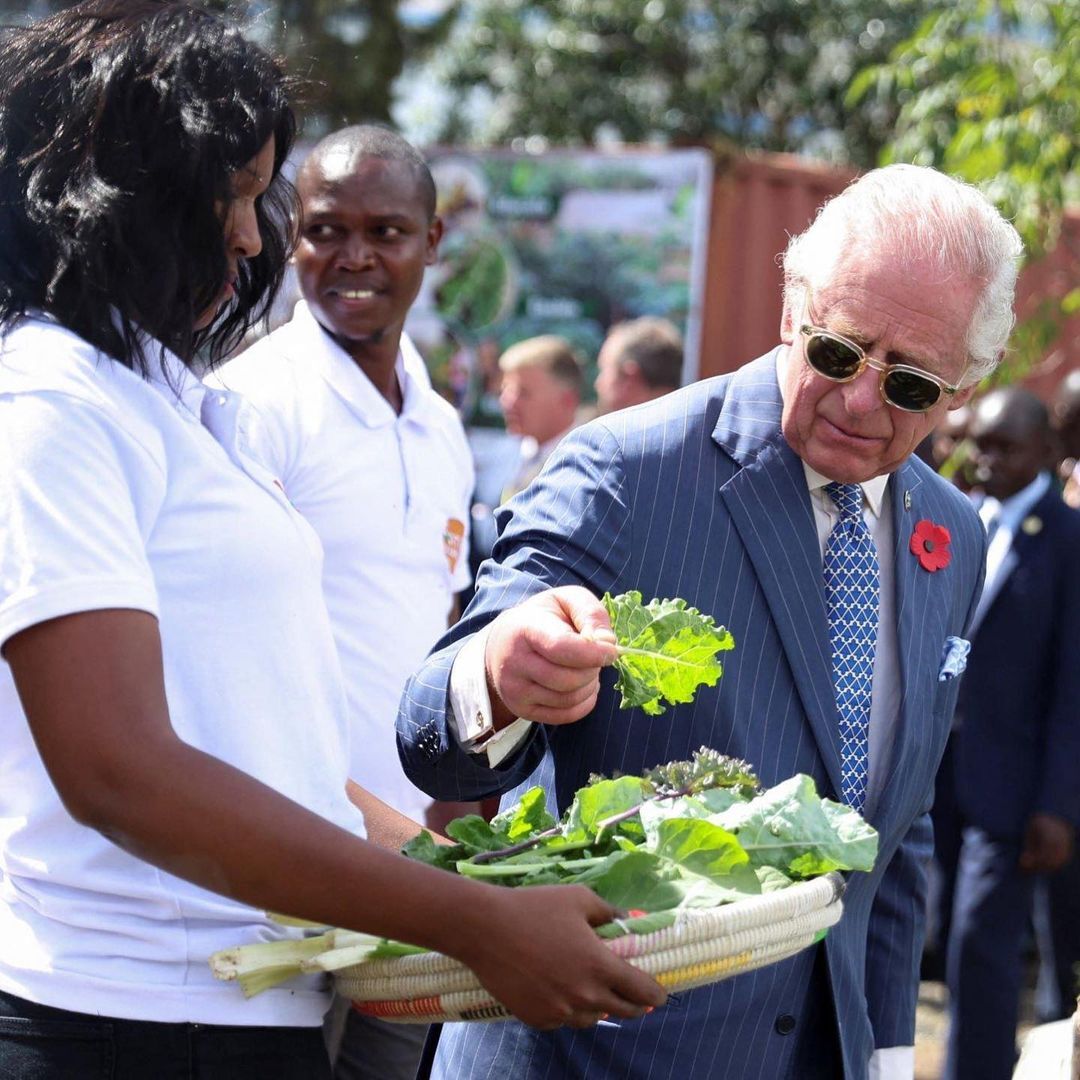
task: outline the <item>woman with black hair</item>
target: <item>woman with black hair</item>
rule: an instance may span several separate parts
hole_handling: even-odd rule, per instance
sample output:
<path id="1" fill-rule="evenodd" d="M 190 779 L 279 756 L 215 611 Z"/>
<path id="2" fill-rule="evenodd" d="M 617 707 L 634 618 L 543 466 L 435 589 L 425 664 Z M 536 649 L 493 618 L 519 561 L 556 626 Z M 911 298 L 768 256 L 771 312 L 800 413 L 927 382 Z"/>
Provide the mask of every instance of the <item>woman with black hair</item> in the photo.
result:
<path id="1" fill-rule="evenodd" d="M 280 277 L 289 245 L 290 193 L 280 174 L 295 131 L 282 76 L 272 61 L 230 26 L 196 6 L 159 0 L 92 0 L 25 29 L 7 31 L 0 45 L 0 684 L 0 1077 L 267 1078 L 329 1075 L 318 1026 L 327 1001 L 316 983 L 271 990 L 250 1001 L 210 976 L 206 958 L 219 948 L 289 933 L 264 918 L 266 909 L 415 942 L 460 958 L 523 1020 L 541 1026 L 593 1024 L 603 1012 L 631 1018 L 664 998 L 657 984 L 611 956 L 588 927 L 612 918 L 613 909 L 584 889 L 500 890 L 412 863 L 362 840 L 364 820 L 346 795 L 347 727 L 341 678 L 320 586 L 320 552 L 313 533 L 246 450 L 245 414 L 232 394 L 208 390 L 190 371 L 197 354 L 214 362 L 257 320 Z"/>

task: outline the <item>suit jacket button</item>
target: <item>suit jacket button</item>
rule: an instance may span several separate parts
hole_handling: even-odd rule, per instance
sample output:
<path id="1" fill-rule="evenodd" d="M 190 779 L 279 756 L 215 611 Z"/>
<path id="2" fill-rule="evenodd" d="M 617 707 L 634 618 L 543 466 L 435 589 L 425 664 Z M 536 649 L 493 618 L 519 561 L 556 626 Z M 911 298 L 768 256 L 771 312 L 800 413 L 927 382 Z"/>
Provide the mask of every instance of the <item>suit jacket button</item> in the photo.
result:
<path id="1" fill-rule="evenodd" d="M 774 1027 L 777 1033 L 781 1035 L 788 1035 L 796 1028 L 796 1021 L 795 1017 L 789 1014 L 783 1014 L 777 1017 Z"/>

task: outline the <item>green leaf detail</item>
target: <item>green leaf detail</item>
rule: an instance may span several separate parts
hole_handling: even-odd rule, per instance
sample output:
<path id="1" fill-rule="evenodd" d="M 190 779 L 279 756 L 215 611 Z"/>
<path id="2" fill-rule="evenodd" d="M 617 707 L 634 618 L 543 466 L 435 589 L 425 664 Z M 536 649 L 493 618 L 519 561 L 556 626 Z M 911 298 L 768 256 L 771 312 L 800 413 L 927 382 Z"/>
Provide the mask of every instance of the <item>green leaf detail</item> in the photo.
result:
<path id="1" fill-rule="evenodd" d="M 401 847 L 401 854 L 411 859 L 442 869 L 453 870 L 456 862 L 466 856 L 465 848 L 461 844 L 454 845 L 436 844 L 430 833 L 424 830 Z"/>
<path id="2" fill-rule="evenodd" d="M 471 814 L 451 821 L 446 828 L 446 834 L 461 845 L 471 854 L 486 851 L 499 850 L 508 846 L 512 839 L 505 833 L 495 828 L 479 815 Z"/>
<path id="3" fill-rule="evenodd" d="M 655 849 L 615 853 L 598 865 L 572 880 L 587 885 L 608 901 L 618 906 L 656 911 L 679 907 L 709 907 L 759 894 L 761 889 L 747 856 L 734 836 L 706 820 L 672 819 L 660 825 Z"/>
<path id="4" fill-rule="evenodd" d="M 629 934 L 638 935 L 652 934 L 669 927 L 675 922 L 676 914 L 672 911 L 660 911 L 623 919 L 610 923 L 604 924 L 596 928 L 597 935 L 603 939 L 613 939 L 625 936 Z"/>
<path id="5" fill-rule="evenodd" d="M 626 776 L 615 779 L 599 781 L 578 791 L 568 813 L 566 835 L 568 839 L 594 838 L 601 823 L 618 814 L 642 803 L 646 794 L 644 782 L 638 777 Z M 629 826 L 636 826 L 640 836 L 640 824 L 636 822 L 625 822 Z"/>
<path id="6" fill-rule="evenodd" d="M 714 818 L 718 824 L 734 833 L 755 867 L 772 866 L 793 877 L 805 878 L 836 870 L 870 870 L 876 857 L 878 840 L 876 831 L 852 809 L 819 797 L 812 777 L 799 774 L 764 792 L 747 803 L 737 803 Z"/>
<path id="7" fill-rule="evenodd" d="M 774 892 L 787 887 L 794 883 L 792 879 L 776 868 L 771 866 L 762 866 L 754 869 L 763 894 Z"/>
<path id="8" fill-rule="evenodd" d="M 643 606 L 641 592 L 631 591 L 616 597 L 606 594 L 603 598 L 619 648 L 619 656 L 615 663 L 622 708 L 639 707 L 649 715 L 659 715 L 666 711 L 666 704 L 689 703 L 700 685 L 715 686 L 724 669 L 715 654 L 733 648 L 734 640 L 730 632 L 680 599 L 653 600 Z"/>
<path id="9" fill-rule="evenodd" d="M 676 818 L 660 823 L 653 849 L 656 854 L 678 864 L 688 871 L 716 881 L 728 878 L 735 868 L 749 864 L 749 857 L 735 835 L 707 820 Z"/>
<path id="10" fill-rule="evenodd" d="M 533 787 L 525 792 L 516 805 L 496 815 L 491 822 L 492 827 L 508 836 L 512 842 L 518 842 L 540 832 L 548 830 L 556 824 L 556 820 L 547 810 L 545 793 L 542 787 Z"/>

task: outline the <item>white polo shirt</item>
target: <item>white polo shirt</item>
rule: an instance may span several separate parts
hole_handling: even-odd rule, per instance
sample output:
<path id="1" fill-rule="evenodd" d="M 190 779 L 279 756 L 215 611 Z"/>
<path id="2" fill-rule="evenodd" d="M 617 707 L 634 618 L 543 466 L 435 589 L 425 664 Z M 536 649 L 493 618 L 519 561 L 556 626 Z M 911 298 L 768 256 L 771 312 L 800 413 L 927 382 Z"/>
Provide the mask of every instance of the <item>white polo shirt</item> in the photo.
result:
<path id="1" fill-rule="evenodd" d="M 353 729 L 352 778 L 401 812 L 420 820 L 431 799 L 405 777 L 398 757 L 394 724 L 404 684 L 446 628 L 454 593 L 468 586 L 468 510 L 474 482 L 472 459 L 459 418 L 453 408 L 432 389 L 424 363 L 404 336 L 396 367 L 404 402 L 399 415 L 349 356 L 325 332 L 302 301 L 291 320 L 216 373 L 211 381 L 243 394 L 258 418 L 251 425 L 266 464 L 281 482 L 288 497 L 319 534 L 325 552 L 323 586 L 344 672 Z"/>
<path id="2" fill-rule="evenodd" d="M 127 608 L 148 611 L 159 619 L 170 720 L 181 739 L 233 765 L 331 821 L 362 835 L 362 818 L 345 797 L 349 734 L 341 672 L 321 592 L 319 540 L 266 473 L 246 455 L 236 396 L 208 392 L 173 356 L 167 376 L 146 381 L 50 321 L 24 320 L 6 335 L 0 348 L 0 642 L 41 621 L 90 609 Z M 218 948 L 294 934 L 268 923 L 263 913 L 199 888 L 130 855 L 68 815 L 37 754 L 8 666 L 0 661 L 0 990 L 46 1005 L 122 1018 L 245 1025 L 317 1025 L 329 999 L 315 980 L 245 1000 L 235 985 L 213 980 L 206 960 Z M 162 776 L 162 784 L 184 783 L 184 777 Z"/>

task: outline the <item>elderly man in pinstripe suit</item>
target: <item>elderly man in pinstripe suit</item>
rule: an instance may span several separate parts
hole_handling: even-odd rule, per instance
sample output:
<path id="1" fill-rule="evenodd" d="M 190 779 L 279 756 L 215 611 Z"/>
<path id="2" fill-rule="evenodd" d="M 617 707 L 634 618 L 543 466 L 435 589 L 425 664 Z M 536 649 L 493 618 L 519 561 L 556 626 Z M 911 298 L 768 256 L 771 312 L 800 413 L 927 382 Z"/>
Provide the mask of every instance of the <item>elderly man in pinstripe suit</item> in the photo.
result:
<path id="1" fill-rule="evenodd" d="M 830 203 L 786 251 L 781 345 L 738 371 L 590 423 L 567 438 L 534 484 L 499 511 L 501 536 L 466 615 L 409 683 L 397 723 L 402 760 L 412 780 L 440 799 L 476 799 L 539 780 L 560 810 L 591 772 L 637 772 L 707 745 L 752 761 L 766 785 L 802 771 L 815 777 L 821 792 L 859 806 L 881 835 L 875 871 L 850 876 L 843 919 L 823 944 L 773 966 L 684 994 L 641 1020 L 613 1022 L 596 1015 L 590 1028 L 539 1033 L 516 1023 L 456 1026 L 443 1035 L 434 1074 L 447 1078 L 636 1077 L 662 1080 L 910 1080 L 933 780 L 947 737 L 969 624 L 982 584 L 986 539 L 970 504 L 911 454 L 917 443 L 997 365 L 1010 329 L 1020 238 L 977 191 L 929 169 L 895 165 L 867 174 Z M 610 673 L 611 633 L 597 594 L 632 589 L 649 596 L 680 596 L 729 626 L 738 645 L 721 684 L 659 718 L 619 711 Z"/>

